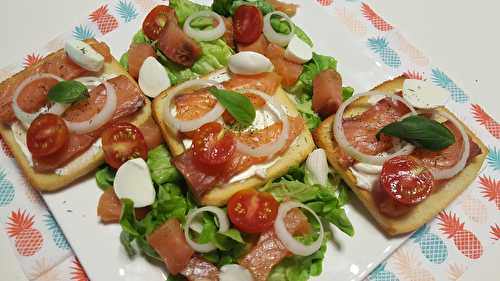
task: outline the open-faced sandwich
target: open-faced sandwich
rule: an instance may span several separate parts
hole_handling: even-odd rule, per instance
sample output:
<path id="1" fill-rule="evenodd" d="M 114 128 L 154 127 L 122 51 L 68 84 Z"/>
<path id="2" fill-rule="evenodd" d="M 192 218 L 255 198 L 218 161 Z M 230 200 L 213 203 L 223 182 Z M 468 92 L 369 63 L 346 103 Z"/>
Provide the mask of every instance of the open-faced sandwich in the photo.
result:
<path id="1" fill-rule="evenodd" d="M 427 82 L 400 77 L 376 87 L 373 91 L 354 96 L 340 105 L 336 114 L 324 120 L 314 134 L 317 145 L 326 150 L 329 162 L 340 174 L 386 233 L 390 235 L 402 234 L 415 230 L 433 218 L 467 188 L 477 175 L 488 152 L 485 146 L 462 122 L 443 106 L 448 96 L 446 91 Z"/>
<path id="2" fill-rule="evenodd" d="M 336 59 L 312 53 L 312 42 L 290 18 L 295 12 L 296 6 L 275 1 L 215 1 L 211 7 L 184 0 L 171 0 L 168 5 L 155 6 L 144 20 L 141 30 L 134 35 L 129 51 L 121 57 L 121 63 L 138 82 L 145 94 L 153 98 L 153 115 L 168 146 L 161 145 L 150 151 L 146 157 L 129 160 L 117 166 L 104 167 L 96 173 L 97 184 L 104 190 L 98 204 L 98 214 L 104 223 L 120 222 L 122 229 L 120 239 L 129 256 L 139 251 L 147 256 L 163 262 L 169 274 L 169 280 L 258 280 L 304 280 L 320 274 L 327 243 L 331 236 L 329 222 L 350 236 L 355 232 L 343 208 L 347 200 L 347 188 L 329 168 L 324 150 L 315 148 L 310 129 L 317 127 L 322 119 L 313 111 L 312 88 L 313 78 L 323 72 L 321 91 L 327 90 L 332 83 L 347 99 L 353 88 L 343 88 L 336 67 Z M 329 109 L 321 107 L 321 114 L 327 115 Z"/>
<path id="3" fill-rule="evenodd" d="M 45 191 L 53 191 L 65 186 L 101 165 L 104 159 L 100 135 L 108 125 L 120 121 L 132 122 L 138 126 L 152 124 L 150 102 L 143 95 L 137 84 L 111 55 L 107 45 L 91 39 L 85 42 L 74 40 L 66 42 L 65 47 L 47 56 L 37 63 L 23 70 L 0 84 L 0 132 L 30 183 L 37 189 Z"/>

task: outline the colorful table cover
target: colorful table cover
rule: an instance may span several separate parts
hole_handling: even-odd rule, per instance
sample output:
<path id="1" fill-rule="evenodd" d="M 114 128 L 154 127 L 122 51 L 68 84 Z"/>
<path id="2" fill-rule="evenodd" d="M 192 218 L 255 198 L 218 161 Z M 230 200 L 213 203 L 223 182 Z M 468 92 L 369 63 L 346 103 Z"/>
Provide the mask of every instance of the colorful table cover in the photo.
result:
<path id="1" fill-rule="evenodd" d="M 366 279 L 381 281 L 456 280 L 482 257 L 500 237 L 500 124 L 489 115 L 449 77 L 437 67 L 431 64 L 428 58 L 406 40 L 397 29 L 378 15 L 368 4 L 355 0 L 315 0 L 333 17 L 337 17 L 366 47 L 367 51 L 391 68 L 395 75 L 404 73 L 410 78 L 428 80 L 450 92 L 453 102 L 449 103 L 449 108 L 463 120 L 489 147 L 490 152 L 478 178 L 471 185 L 456 201 L 433 220 L 415 232 L 409 240 L 371 273 Z M 88 280 L 85 273 L 62 232 L 38 193 L 26 181 L 17 167 L 8 148 L 2 140 L 0 158 L 0 225 L 7 234 L 28 279 L 42 281 Z M 0 69 L 0 82 L 23 68 L 35 63 L 48 53 L 60 48 L 65 40 L 72 37 L 81 40 L 110 33 L 151 9 L 155 4 L 155 0 L 114 0 L 98 7 L 83 21 L 66 34 L 61 35 L 47 43 L 42 49 L 28 54 L 16 64 Z"/>

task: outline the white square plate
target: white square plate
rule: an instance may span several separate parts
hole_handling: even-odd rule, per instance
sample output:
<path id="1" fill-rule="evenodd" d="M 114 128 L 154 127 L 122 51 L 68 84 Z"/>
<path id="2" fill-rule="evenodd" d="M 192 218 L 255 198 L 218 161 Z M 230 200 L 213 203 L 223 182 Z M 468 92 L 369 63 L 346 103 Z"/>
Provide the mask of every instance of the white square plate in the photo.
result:
<path id="1" fill-rule="evenodd" d="M 104 225 L 100 223 L 96 213 L 96 207 L 101 192 L 96 185 L 93 174 L 60 192 L 43 194 L 44 199 L 54 215 L 91 280 L 116 280 L 131 281 L 136 280 L 165 281 L 165 272 L 161 264 L 153 264 L 138 255 L 130 260 L 120 243 L 119 236 L 121 229 L 119 225 Z M 344 84 L 352 86 L 359 92 L 365 91 L 387 80 L 394 78 L 396 74 L 366 51 L 359 39 L 355 37 L 334 17 L 325 13 L 313 0 L 295 0 L 301 6 L 293 20 L 313 39 L 315 51 L 335 57 L 338 61 L 338 68 L 343 77 Z M 354 197 L 347 209 L 347 214 L 354 226 L 356 234 L 352 238 L 334 229 L 334 241 L 329 244 L 322 275 L 313 280 L 329 280 L 333 277 L 337 280 L 362 280 L 373 269 L 406 240 L 408 236 L 388 239 L 374 224 L 370 216 Z M 133 35 L 140 27 L 145 14 L 141 14 L 137 19 L 126 25 L 99 39 L 104 41 L 109 45 L 114 56 L 118 58 L 127 50 Z"/>

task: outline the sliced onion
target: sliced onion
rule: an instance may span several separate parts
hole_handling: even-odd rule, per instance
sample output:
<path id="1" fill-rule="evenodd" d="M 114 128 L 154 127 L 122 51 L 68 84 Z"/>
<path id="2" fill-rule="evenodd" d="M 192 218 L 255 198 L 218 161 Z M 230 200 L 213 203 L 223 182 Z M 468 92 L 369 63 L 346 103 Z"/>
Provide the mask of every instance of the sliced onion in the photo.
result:
<path id="1" fill-rule="evenodd" d="M 275 11 L 267 14 L 264 18 L 263 28 L 263 32 L 267 40 L 280 46 L 283 47 L 287 46 L 294 34 L 295 27 L 292 21 L 289 16 L 284 13 L 279 11 Z M 278 33 L 280 32 L 275 31 L 271 24 L 271 16 L 276 15 L 280 16 L 288 22 L 291 28 L 290 33 L 286 34 Z"/>
<path id="2" fill-rule="evenodd" d="M 411 154 L 415 148 L 413 144 L 408 143 L 399 150 L 391 154 L 383 155 L 369 155 L 362 152 L 349 143 L 344 133 L 343 122 L 343 114 L 346 108 L 354 101 L 362 97 L 368 96 L 383 95 L 403 103 L 409 108 L 412 114 L 417 114 L 414 108 L 405 100 L 399 96 L 382 92 L 374 91 L 358 94 L 353 96 L 341 104 L 336 114 L 334 124 L 334 136 L 340 148 L 358 161 L 375 165 L 382 165 L 388 159 L 398 156 Z"/>
<path id="3" fill-rule="evenodd" d="M 100 112 L 99 112 L 91 118 L 87 120 L 80 122 L 72 122 L 65 120 L 69 130 L 78 134 L 82 134 L 90 132 L 95 130 L 99 128 L 108 122 L 112 117 L 116 109 L 117 105 L 117 98 L 115 89 L 113 85 L 106 81 L 101 82 L 105 86 L 106 92 L 106 100 L 104 105 Z"/>
<path id="4" fill-rule="evenodd" d="M 224 35 L 226 30 L 224 22 L 222 17 L 216 13 L 212 11 L 200 11 L 190 15 L 186 20 L 183 26 L 183 31 L 189 36 L 194 39 L 198 41 L 212 41 L 217 39 Z M 199 30 L 191 27 L 191 22 L 195 19 L 200 17 L 209 17 L 216 20 L 218 24 L 215 28 L 204 30 Z"/>
<path id="5" fill-rule="evenodd" d="M 225 212 L 220 208 L 213 206 L 207 206 L 190 211 L 187 216 L 186 223 L 184 228 L 184 232 L 187 243 L 196 251 L 202 253 L 206 253 L 216 249 L 215 245 L 211 242 L 203 244 L 197 243 L 191 239 L 189 233 L 191 224 L 194 218 L 199 214 L 205 212 L 210 212 L 216 215 L 218 221 L 219 227 L 218 232 L 221 233 L 226 232 L 229 228 L 229 220 Z"/>
<path id="6" fill-rule="evenodd" d="M 301 203 L 292 201 L 287 201 L 289 202 L 282 203 L 279 208 L 276 220 L 274 224 L 274 228 L 277 235 L 280 240 L 285 246 L 289 251 L 296 255 L 304 256 L 308 256 L 320 249 L 322 242 L 324 238 L 324 231 L 323 226 L 320 219 L 314 211 L 305 205 Z M 309 245 L 303 244 L 295 239 L 292 234 L 289 233 L 286 227 L 284 219 L 287 213 L 294 208 L 302 208 L 310 212 L 319 223 L 320 227 L 320 231 L 319 236 L 314 242 Z"/>
<path id="7" fill-rule="evenodd" d="M 276 140 L 272 142 L 264 144 L 254 148 L 238 140 L 237 139 L 236 146 L 237 150 L 247 155 L 255 157 L 261 157 L 266 156 L 270 157 L 281 150 L 285 145 L 287 141 L 289 132 L 289 123 L 288 116 L 279 104 L 275 101 L 274 97 L 270 96 L 263 92 L 255 89 L 245 89 L 245 92 L 251 93 L 256 95 L 260 97 L 265 100 L 266 104 L 264 108 L 273 112 L 277 115 L 278 119 L 282 120 L 282 129 L 280 134 Z"/>
<path id="8" fill-rule="evenodd" d="M 222 106 L 219 102 L 207 113 L 203 116 L 197 119 L 182 121 L 177 119 L 172 115 L 171 111 L 170 106 L 173 100 L 176 96 L 184 94 L 183 92 L 188 89 L 206 87 L 210 86 L 214 86 L 218 84 L 216 81 L 209 80 L 195 79 L 196 80 L 191 80 L 181 84 L 172 89 L 172 91 L 166 96 L 165 102 L 164 117 L 167 125 L 177 134 L 177 131 L 186 132 L 198 129 L 203 125 L 207 123 L 212 122 L 216 120 L 223 114 L 224 110 Z"/>
<path id="9" fill-rule="evenodd" d="M 22 81 L 15 90 L 13 97 L 12 104 L 13 110 L 16 117 L 25 127 L 29 127 L 32 121 L 42 113 L 46 112 L 50 112 L 56 114 L 60 111 L 60 107 L 53 108 L 53 112 L 45 106 L 41 108 L 38 112 L 30 113 L 26 112 L 19 107 L 17 100 L 23 89 L 28 85 L 33 82 L 37 80 L 44 79 L 53 79 L 59 82 L 64 80 L 60 77 L 52 74 L 46 73 L 38 73 L 28 77 L 28 78 Z"/>
<path id="10" fill-rule="evenodd" d="M 73 80 L 78 81 L 85 85 L 89 90 L 91 90 L 102 84 L 103 79 L 93 76 L 83 76 L 85 77 L 80 77 Z"/>

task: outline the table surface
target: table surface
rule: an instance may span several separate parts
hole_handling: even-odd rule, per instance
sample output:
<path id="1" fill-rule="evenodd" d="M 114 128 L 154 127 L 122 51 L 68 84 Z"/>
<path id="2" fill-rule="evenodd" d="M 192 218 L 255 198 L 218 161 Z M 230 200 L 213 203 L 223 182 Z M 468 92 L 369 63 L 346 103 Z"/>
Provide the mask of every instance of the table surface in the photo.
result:
<path id="1" fill-rule="evenodd" d="M 500 65 L 500 39 L 497 28 L 500 24 L 500 19 L 496 14 L 500 7 L 500 1 L 482 1 L 478 3 L 473 1 L 431 0 L 409 1 L 388 0 L 382 1 L 366 0 L 383 18 L 398 28 L 403 35 L 444 71 L 471 96 L 489 112 L 495 120 L 500 120 L 500 94 L 498 90 L 498 65 Z M 11 0 L 3 2 L 0 11 L 0 34 L 2 34 L 2 52 L 0 52 L 0 64 L 5 65 L 22 56 L 35 46 L 39 46 L 66 30 L 68 25 L 72 25 L 92 10 L 100 1 L 69 1 L 59 0 L 45 1 Z M 0 270 L 3 280 L 22 280 L 23 276 L 13 254 L 3 231 L 0 231 Z M 497 243 L 494 250 L 460 280 L 473 280 L 478 276 L 494 276 L 500 274 L 500 269 L 494 266 L 494 261 L 500 257 L 500 247 Z"/>

